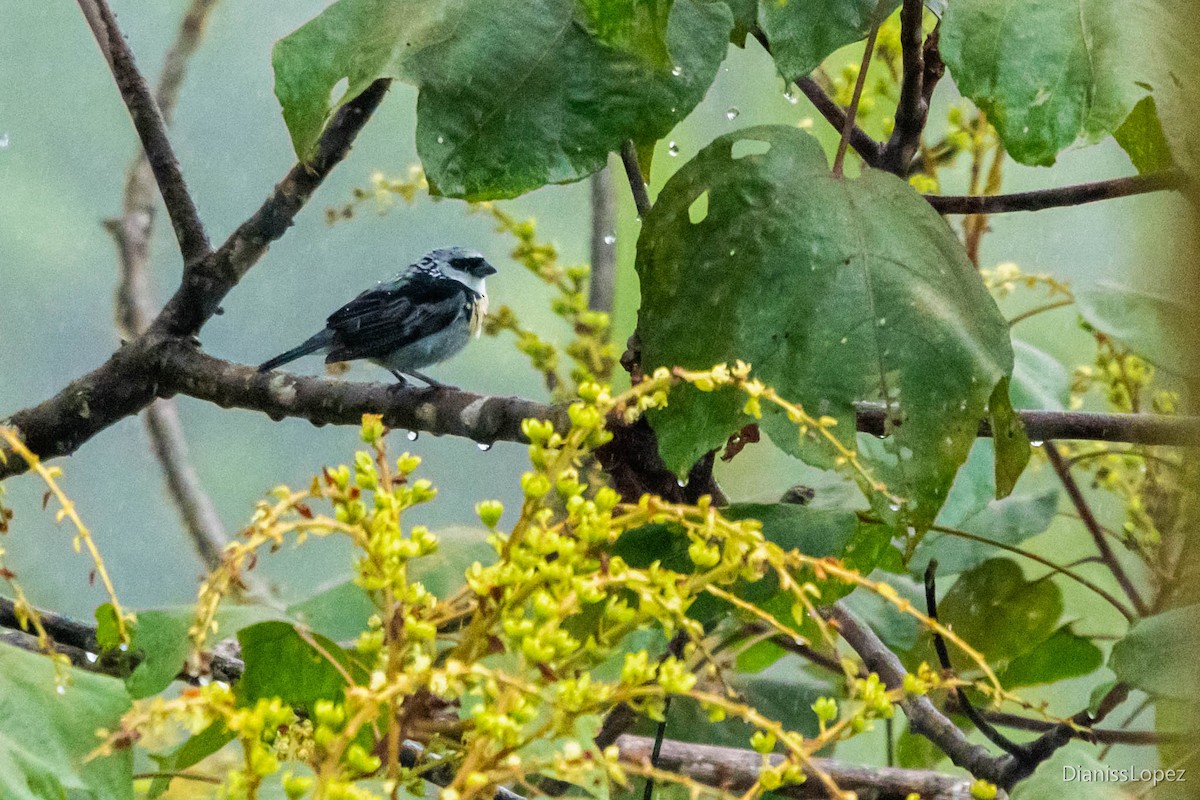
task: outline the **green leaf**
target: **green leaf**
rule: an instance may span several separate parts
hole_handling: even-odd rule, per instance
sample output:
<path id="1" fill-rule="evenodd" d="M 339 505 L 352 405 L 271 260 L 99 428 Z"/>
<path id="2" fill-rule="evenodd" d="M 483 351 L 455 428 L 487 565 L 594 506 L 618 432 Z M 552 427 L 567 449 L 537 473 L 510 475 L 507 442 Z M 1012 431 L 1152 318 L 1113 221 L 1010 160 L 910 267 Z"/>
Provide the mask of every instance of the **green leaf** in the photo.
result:
<path id="1" fill-rule="evenodd" d="M 132 749 L 84 762 L 88 754 L 102 742 L 95 733 L 100 729 L 117 729 L 122 714 L 130 708 L 130 699 L 120 680 L 67 667 L 69 682 L 61 695 L 57 694 L 54 664 L 47 658 L 0 643 L 0 796 L 8 800 L 42 800 L 46 798 L 91 798 L 95 800 L 132 800 Z"/>
<path id="2" fill-rule="evenodd" d="M 110 650 L 118 648 L 121 643 L 119 622 L 114 606 L 110 603 L 106 602 L 96 608 L 94 615 L 97 622 L 96 637 L 98 646 L 103 650 Z"/>
<path id="3" fill-rule="evenodd" d="M 1195 621 L 1200 610 L 1200 604 L 1174 609 L 1137 621 L 1123 639 L 1115 644 L 1110 655 L 1108 665 L 1120 680 L 1157 697 L 1194 698 L 1198 696 L 1194 670 L 1200 661 L 1200 638 Z"/>
<path id="4" fill-rule="evenodd" d="M 1068 626 L 1063 626 L 1032 650 L 1012 660 L 1008 666 L 998 677 L 1006 688 L 1047 684 L 1092 673 L 1104 663 L 1103 654 L 1091 640 L 1073 633 Z"/>
<path id="5" fill-rule="evenodd" d="M 433 193 L 476 200 L 512 197 L 547 184 L 573 182 L 598 171 L 626 139 L 649 143 L 665 135 L 697 105 L 709 87 L 726 52 L 734 18 L 728 4 L 708 1 L 601 3 L 596 0 L 531 0 L 519 3 L 498 3 L 493 0 L 342 0 L 275 46 L 276 89 L 298 155 L 307 155 L 332 109 L 361 92 L 376 77 L 395 77 L 419 86 L 416 145 Z M 342 97 L 330 99 L 330 92 L 343 77 L 350 84 Z"/>
<path id="6" fill-rule="evenodd" d="M 224 723 L 214 722 L 203 730 L 190 737 L 172 752 L 161 756 L 151 754 L 161 773 L 168 773 L 154 779 L 148 792 L 150 800 L 160 797 L 169 787 L 172 779 L 169 774 L 183 771 L 215 753 L 235 738 L 235 734 L 225 728 Z"/>
<path id="7" fill-rule="evenodd" d="M 126 685 L 132 697 L 139 699 L 152 696 L 168 687 L 184 667 L 190 647 L 188 631 L 195 614 L 194 609 L 173 611 L 143 611 L 138 613 L 132 636 L 131 651 L 142 656 L 142 660 L 126 680 Z"/>
<path id="8" fill-rule="evenodd" d="M 1011 800 L 1127 800 L 1129 795 L 1120 784 L 1082 775 L 1104 775 L 1106 770 L 1113 770 L 1112 762 L 1105 764 L 1096 759 L 1094 747 L 1080 743 L 1070 743 L 1054 752 L 1050 758 L 1040 764 L 1031 776 L 1018 783 L 1011 794 Z"/>
<path id="9" fill-rule="evenodd" d="M 1114 137 L 1129 156 L 1133 164 L 1140 174 L 1149 174 L 1165 170 L 1172 166 L 1172 161 L 1169 144 L 1164 136 L 1153 97 L 1146 97 L 1139 101 L 1125 121 L 1114 133 Z"/>
<path id="10" fill-rule="evenodd" d="M 1178 375 L 1192 374 L 1194 370 L 1189 343 L 1191 314 L 1186 306 L 1168 298 L 1139 291 L 1102 280 L 1090 288 L 1080 290 L 1076 296 L 1079 313 L 1088 324 L 1127 346 L 1135 353 L 1161 368 Z"/>
<path id="11" fill-rule="evenodd" d="M 1003 378 L 996 386 L 989 401 L 989 416 L 993 435 L 995 470 L 995 498 L 1001 499 L 1010 495 L 1029 461 L 1031 453 L 1031 445 L 1020 418 L 1014 410 L 1009 395 L 1009 378 Z"/>
<path id="12" fill-rule="evenodd" d="M 1060 589 L 1049 580 L 1026 581 L 1017 563 L 1008 559 L 992 559 L 961 575 L 938 604 L 939 620 L 983 654 L 990 664 L 1006 664 L 1031 651 L 1052 635 L 1054 624 L 1062 613 L 1063 605 Z M 931 636 L 924 634 L 915 652 L 909 656 L 906 663 L 917 663 L 922 660 L 935 663 Z M 970 668 L 960 652 L 956 659 L 955 667 L 968 672 Z"/>
<path id="13" fill-rule="evenodd" d="M 1191 14 L 1183 0 L 1138 0 L 1117 4 L 1092 0 L 956 0 L 949 5 L 942 22 L 940 49 L 960 91 L 983 109 L 997 129 L 1008 153 L 1023 164 L 1052 165 L 1060 151 L 1081 139 L 1091 144 L 1120 129 L 1144 98 L 1154 97 L 1162 129 L 1178 164 L 1192 168 L 1198 149 L 1194 123 L 1184 122 L 1194 107 L 1189 101 L 1187 83 L 1195 72 L 1195 27 L 1184 22 Z M 1122 143 L 1136 143 L 1139 161 L 1149 135 L 1146 107 L 1132 123 L 1141 133 L 1125 130 Z"/>
<path id="14" fill-rule="evenodd" d="M 1021 409 L 1065 410 L 1070 399 L 1070 377 L 1065 367 L 1051 355 L 1021 340 L 1013 340 L 1014 364 L 1011 385 L 1012 406 Z"/>
<path id="15" fill-rule="evenodd" d="M 771 51 L 780 72 L 788 81 L 807 75 L 819 66 L 825 58 L 841 47 L 863 39 L 875 25 L 886 19 L 900 4 L 900 0 L 759 0 L 759 23 L 771 46 Z"/>
<path id="16" fill-rule="evenodd" d="M 1045 531 L 1053 521 L 1058 505 L 1059 490 L 1058 485 L 1041 480 L 1025 484 L 1022 489 L 1001 500 L 994 499 L 993 445 L 990 441 L 980 439 L 956 480 L 949 499 L 938 520 L 942 526 L 959 529 L 1008 545 L 1015 546 Z M 916 576 L 922 575 L 929 560 L 937 558 L 941 574 L 955 574 L 971 569 L 1000 552 L 995 546 L 932 530 L 921 542 L 910 561 L 910 568 Z"/>
<path id="17" fill-rule="evenodd" d="M 746 129 L 717 139 L 668 181 L 643 226 L 636 259 L 643 294 L 638 327 L 645 367 L 672 366 L 700 369 L 739 359 L 752 363 L 754 375 L 815 416 L 830 415 L 839 422 L 833 431 L 847 447 L 856 448 L 854 401 L 890 399 L 895 420 L 883 457 L 870 466 L 893 492 L 909 499 L 910 523 L 922 529 L 932 521 L 973 441 L 989 395 L 1013 365 L 1007 326 L 949 227 L 907 183 L 889 174 L 868 169 L 856 180 L 833 177 L 817 140 L 794 128 L 769 126 Z M 651 415 L 666 466 L 679 474 L 749 421 L 732 389 L 705 394 L 691 387 L 679 387 L 665 410 Z M 765 402 L 762 425 L 778 446 L 819 466 L 832 465 L 828 444 L 801 436 L 784 414 Z M 706 197 L 708 215 L 693 224 L 690 208 Z"/>
<path id="18" fill-rule="evenodd" d="M 304 713 L 311 713 L 316 702 L 323 699 L 341 702 L 347 684 L 343 671 L 363 679 L 366 673 L 336 643 L 318 634 L 308 634 L 325 652 L 315 649 L 290 623 L 269 620 L 246 628 L 237 633 L 246 669 L 234 689 L 240 706 L 249 706 L 261 698 L 279 697 L 283 702 Z M 327 655 L 337 661 L 336 665 L 328 660 Z"/>

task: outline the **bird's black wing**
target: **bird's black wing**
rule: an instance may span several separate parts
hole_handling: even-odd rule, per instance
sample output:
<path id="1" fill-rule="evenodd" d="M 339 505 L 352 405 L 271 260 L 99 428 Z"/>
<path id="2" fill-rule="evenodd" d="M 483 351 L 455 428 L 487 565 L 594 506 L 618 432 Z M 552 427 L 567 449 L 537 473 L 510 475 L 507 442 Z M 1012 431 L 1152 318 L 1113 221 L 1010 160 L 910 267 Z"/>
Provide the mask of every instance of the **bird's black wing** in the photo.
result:
<path id="1" fill-rule="evenodd" d="M 398 349 L 453 324 L 463 313 L 470 314 L 470 309 L 476 298 L 475 293 L 457 281 L 418 272 L 364 292 L 327 318 L 327 328 L 333 332 L 333 343 L 326 360 L 330 362 L 367 358 L 383 358 Z"/>

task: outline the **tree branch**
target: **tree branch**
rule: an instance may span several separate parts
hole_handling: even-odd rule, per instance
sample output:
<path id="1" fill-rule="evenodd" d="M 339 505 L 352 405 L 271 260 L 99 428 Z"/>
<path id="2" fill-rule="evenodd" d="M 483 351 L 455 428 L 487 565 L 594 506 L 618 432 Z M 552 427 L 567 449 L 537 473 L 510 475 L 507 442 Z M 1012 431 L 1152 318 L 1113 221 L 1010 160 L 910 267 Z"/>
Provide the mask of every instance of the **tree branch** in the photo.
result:
<path id="1" fill-rule="evenodd" d="M 198 262 L 210 254 L 210 244 L 166 133 L 162 115 L 105 0 L 78 0 L 79 5 L 111 70 L 139 137 L 171 220 L 185 266 Z"/>
<path id="2" fill-rule="evenodd" d="M 153 319 L 153 306 L 148 278 L 149 246 L 154 219 L 153 175 L 144 149 L 140 148 L 128 171 L 124 192 L 122 217 L 105 223 L 115 240 L 120 266 L 120 277 L 116 294 L 116 321 L 122 336 L 127 339 L 142 335 Z M 181 515 L 186 529 L 205 567 L 210 570 L 217 566 L 228 539 L 222 522 L 188 456 L 187 445 L 178 411 L 172 400 L 157 400 L 147 407 L 143 415 L 152 450 L 164 474 L 168 491 Z M 218 0 L 193 0 L 183 18 L 175 41 L 168 52 L 156 92 L 157 103 L 165 124 L 170 124 L 190 57 L 199 45 L 208 17 Z"/>
<path id="3" fill-rule="evenodd" d="M 615 245 L 616 217 L 616 202 L 614 194 L 611 167 L 606 167 L 593 175 L 590 182 L 590 207 L 591 211 L 589 309 L 609 313 L 613 311 L 616 271 L 616 249 Z"/>
<path id="4" fill-rule="evenodd" d="M 1103 560 L 1140 616 L 1145 616 L 1150 613 L 1150 609 L 1142 598 L 1110 546 L 1096 518 L 1058 449 L 1057 445 L 1052 439 L 1044 442 L 1044 449 L 1051 464 L 1061 481 L 1070 499 L 1091 536 Z"/>
<path id="5" fill-rule="evenodd" d="M 883 149 L 878 167 L 898 175 L 906 175 L 917 151 L 928 115 L 928 101 L 932 88 L 927 91 L 925 85 L 927 72 L 925 62 L 926 51 L 923 39 L 924 0 L 904 0 L 900 14 L 902 58 L 903 71 L 898 105 L 895 113 L 893 132 Z"/>
<path id="6" fill-rule="evenodd" d="M 1000 195 L 970 195 L 966 196 L 926 195 L 925 199 L 941 214 L 991 214 L 1024 211 L 1036 211 L 1050 208 L 1072 206 L 1146 193 L 1168 190 L 1179 191 L 1185 189 L 1190 183 L 1179 170 L 1170 169 L 1151 174 L 1125 177 L 1063 187 Z"/>
<path id="7" fill-rule="evenodd" d="M 151 332 L 174 336 L 194 336 L 218 309 L 222 300 L 265 253 L 270 244 L 281 237 L 293 223 L 294 218 L 332 170 L 349 152 L 356 137 L 384 97 L 391 82 L 386 79 L 379 79 L 337 112 L 323 133 L 310 160 L 295 164 L 264 204 L 225 241 L 217 251 L 185 271 L 182 285 L 168 302 L 151 328 Z"/>
<path id="8" fill-rule="evenodd" d="M 925 737 L 946 754 L 954 764 L 966 770 L 975 776 L 989 781 L 1007 790 L 1012 788 L 1007 779 L 1010 767 L 1016 762 L 1011 755 L 993 757 L 983 747 L 971 743 L 965 734 L 924 696 L 907 696 L 898 703 L 907 716 L 911 730 Z M 839 603 L 822 610 L 826 617 L 836 622 L 840 635 L 859 655 L 869 670 L 877 674 L 889 689 L 902 689 L 906 672 L 898 657 L 889 649 L 870 628 L 864 625 L 847 609 Z"/>
<path id="9" fill-rule="evenodd" d="M 651 209 L 651 205 L 644 177 L 641 172 L 636 146 L 633 141 L 629 140 L 622 146 L 620 154 L 635 203 L 639 217 L 644 219 Z"/>

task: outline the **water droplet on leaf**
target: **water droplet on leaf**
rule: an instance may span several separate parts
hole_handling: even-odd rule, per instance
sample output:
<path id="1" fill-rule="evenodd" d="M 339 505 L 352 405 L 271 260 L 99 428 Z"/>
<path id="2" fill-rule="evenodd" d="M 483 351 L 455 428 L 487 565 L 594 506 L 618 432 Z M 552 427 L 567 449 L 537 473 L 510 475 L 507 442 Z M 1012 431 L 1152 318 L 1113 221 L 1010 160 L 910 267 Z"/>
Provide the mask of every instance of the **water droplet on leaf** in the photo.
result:
<path id="1" fill-rule="evenodd" d="M 790 104 L 794 105 L 799 102 L 798 98 L 790 88 L 784 92 L 784 97 Z"/>
<path id="2" fill-rule="evenodd" d="M 669 155 L 673 157 L 678 156 L 680 151 L 678 146 L 675 141 L 671 141 L 668 147 L 668 151 Z"/>
<path id="3" fill-rule="evenodd" d="M 740 110 L 735 107 L 731 107 L 725 112 L 725 116 L 727 120 L 732 121 L 736 119 L 740 114 Z"/>
<path id="4" fill-rule="evenodd" d="M 406 437 L 409 441 L 416 441 L 420 434 L 416 431 L 411 430 L 407 432 Z"/>
<path id="5" fill-rule="evenodd" d="M 485 452 L 489 451 L 493 447 L 492 443 L 478 442 L 477 446 L 479 450 Z"/>
<path id="6" fill-rule="evenodd" d="M 611 234 L 608 234 L 603 237 L 603 242 L 607 245 L 611 245 L 615 244 L 616 240 L 615 236 Z"/>
<path id="7" fill-rule="evenodd" d="M 676 77 L 680 77 L 683 73 L 683 67 L 676 65 L 671 69 L 671 74 Z"/>

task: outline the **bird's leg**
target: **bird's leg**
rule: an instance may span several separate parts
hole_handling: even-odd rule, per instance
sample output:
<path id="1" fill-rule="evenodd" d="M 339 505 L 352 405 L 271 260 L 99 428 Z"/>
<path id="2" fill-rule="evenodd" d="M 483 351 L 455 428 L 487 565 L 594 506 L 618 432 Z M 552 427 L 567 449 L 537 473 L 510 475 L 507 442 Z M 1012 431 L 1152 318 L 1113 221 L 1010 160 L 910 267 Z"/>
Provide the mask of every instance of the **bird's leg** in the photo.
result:
<path id="1" fill-rule="evenodd" d="M 431 378 L 419 372 L 409 369 L 406 373 L 424 382 L 431 387 L 439 389 L 452 389 L 454 388 Z"/>
<path id="2" fill-rule="evenodd" d="M 392 369 L 387 370 L 397 379 L 398 383 L 394 388 L 402 388 L 408 386 L 408 381 L 403 374 L 402 375 L 399 371 Z"/>

